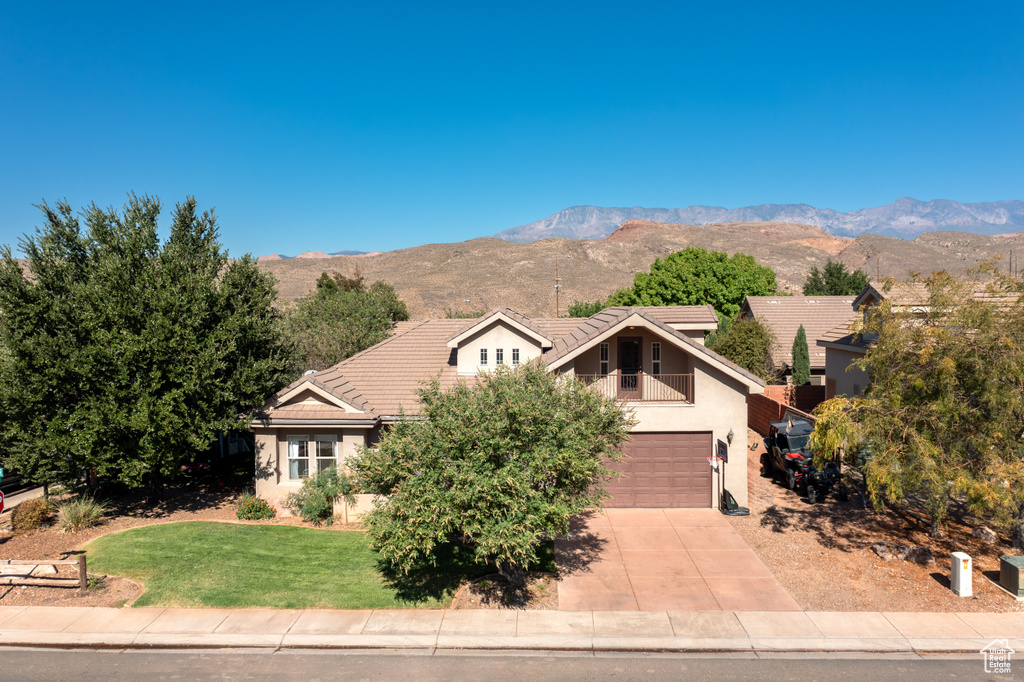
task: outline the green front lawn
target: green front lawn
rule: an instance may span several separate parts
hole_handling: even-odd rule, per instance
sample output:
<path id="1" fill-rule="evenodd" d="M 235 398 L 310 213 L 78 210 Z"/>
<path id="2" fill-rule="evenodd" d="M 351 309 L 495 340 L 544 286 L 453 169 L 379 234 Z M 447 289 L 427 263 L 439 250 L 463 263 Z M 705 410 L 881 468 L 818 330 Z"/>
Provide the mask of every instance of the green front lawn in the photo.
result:
<path id="1" fill-rule="evenodd" d="M 186 522 L 143 527 L 109 535 L 91 542 L 87 548 L 89 571 L 127 577 L 142 583 L 146 589 L 136 606 L 182 606 L 357 609 L 386 608 L 443 607 L 466 580 L 494 572 L 493 568 L 475 564 L 471 552 L 457 545 L 443 547 L 437 553 L 437 567 L 423 566 L 407 575 L 393 573 L 384 568 L 362 532 L 320 530 L 290 526 L 250 525 L 202 522 Z M 548 542 L 541 570 L 553 570 L 553 550 Z"/>

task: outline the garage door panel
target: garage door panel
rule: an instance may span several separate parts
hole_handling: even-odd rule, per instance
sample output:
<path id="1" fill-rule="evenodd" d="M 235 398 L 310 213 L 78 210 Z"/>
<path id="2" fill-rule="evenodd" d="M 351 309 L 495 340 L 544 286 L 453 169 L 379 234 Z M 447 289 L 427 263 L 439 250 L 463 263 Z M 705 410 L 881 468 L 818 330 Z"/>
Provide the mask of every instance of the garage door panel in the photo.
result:
<path id="1" fill-rule="evenodd" d="M 712 453 L 712 438 L 710 433 L 633 433 L 633 440 L 623 450 L 629 456 L 622 462 L 611 466 L 626 475 L 612 481 L 606 486 L 612 497 L 605 505 L 612 507 L 711 507 L 711 471 L 706 459 Z"/>

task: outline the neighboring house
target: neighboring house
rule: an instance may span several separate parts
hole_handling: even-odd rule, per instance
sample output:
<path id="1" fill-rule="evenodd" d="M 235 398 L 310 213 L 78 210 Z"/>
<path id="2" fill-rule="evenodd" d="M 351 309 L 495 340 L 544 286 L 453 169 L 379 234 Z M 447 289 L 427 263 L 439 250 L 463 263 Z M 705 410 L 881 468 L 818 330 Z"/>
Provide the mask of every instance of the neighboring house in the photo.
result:
<path id="1" fill-rule="evenodd" d="M 631 457 L 616 467 L 625 475 L 610 482 L 611 507 L 717 507 L 720 482 L 707 458 L 723 448 L 730 457 L 724 468 L 724 485 L 743 506 L 747 497 L 747 395 L 764 391 L 761 380 L 703 346 L 704 333 L 717 327 L 717 316 L 710 306 L 663 307 L 610 308 L 589 318 L 530 319 L 506 307 L 474 320 L 435 319 L 398 324 L 392 337 L 330 368 L 301 377 L 272 398 L 252 426 L 257 438 L 257 493 L 277 505 L 311 473 L 343 462 L 361 446 L 372 446 L 392 423 L 418 415 L 417 390 L 423 382 L 436 376 L 443 388 L 469 380 L 501 364 L 512 365 L 540 359 L 551 372 L 579 378 L 596 390 L 623 401 L 638 421 L 624 450 Z"/>
<path id="2" fill-rule="evenodd" d="M 815 340 L 836 327 L 849 326 L 856 317 L 853 296 L 749 296 L 744 300 L 739 317 L 746 317 L 758 320 L 775 334 L 775 343 L 771 351 L 771 358 L 776 367 L 781 370 L 788 381 L 792 374 L 792 346 L 800 326 L 804 327 L 808 345 L 812 384 L 821 385 L 825 383 L 826 367 L 826 352 L 815 345 Z"/>
<path id="3" fill-rule="evenodd" d="M 869 383 L 869 374 L 864 370 L 851 364 L 855 361 L 863 358 L 876 339 L 874 335 L 854 331 L 855 324 L 848 323 L 839 325 L 817 336 L 816 345 L 824 350 L 825 358 L 825 374 L 826 398 L 845 396 L 851 398 L 860 396 Z M 882 283 L 876 281 L 869 283 L 853 301 L 854 323 L 862 321 L 872 308 L 887 300 L 895 311 L 905 314 L 909 318 L 926 315 L 930 310 L 928 287 L 921 283 L 896 282 L 887 289 Z M 993 296 L 983 291 L 976 291 L 973 296 L 977 300 L 1010 303 L 1013 299 Z"/>

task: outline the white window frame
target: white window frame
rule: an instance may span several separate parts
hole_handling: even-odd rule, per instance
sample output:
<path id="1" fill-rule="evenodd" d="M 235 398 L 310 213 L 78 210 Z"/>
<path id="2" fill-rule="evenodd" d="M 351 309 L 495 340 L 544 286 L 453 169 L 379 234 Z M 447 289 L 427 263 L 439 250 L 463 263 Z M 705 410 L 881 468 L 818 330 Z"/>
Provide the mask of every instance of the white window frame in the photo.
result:
<path id="1" fill-rule="evenodd" d="M 338 467 L 338 435 L 316 434 L 296 434 L 287 436 L 287 479 L 291 481 L 302 481 L 313 473 L 317 473 L 331 467 Z M 320 445 L 330 443 L 328 456 L 322 456 Z M 297 475 L 293 475 L 293 462 L 296 463 L 295 471 Z M 304 462 L 305 474 L 301 471 Z M 304 454 L 300 455 L 304 449 Z"/>
<path id="2" fill-rule="evenodd" d="M 652 375 L 661 375 L 661 342 L 652 342 L 651 346 L 652 368 Z"/>
<path id="3" fill-rule="evenodd" d="M 479 354 L 479 365 L 484 366 L 488 365 L 488 348 L 481 348 Z"/>
<path id="4" fill-rule="evenodd" d="M 600 345 L 600 374 L 603 376 L 607 376 L 609 372 L 609 343 L 603 341 Z"/>
<path id="5" fill-rule="evenodd" d="M 513 366 L 518 366 L 520 363 L 520 348 L 512 348 L 511 351 L 511 361 Z"/>
<path id="6" fill-rule="evenodd" d="M 504 365 L 504 348 L 495 348 L 495 365 Z"/>

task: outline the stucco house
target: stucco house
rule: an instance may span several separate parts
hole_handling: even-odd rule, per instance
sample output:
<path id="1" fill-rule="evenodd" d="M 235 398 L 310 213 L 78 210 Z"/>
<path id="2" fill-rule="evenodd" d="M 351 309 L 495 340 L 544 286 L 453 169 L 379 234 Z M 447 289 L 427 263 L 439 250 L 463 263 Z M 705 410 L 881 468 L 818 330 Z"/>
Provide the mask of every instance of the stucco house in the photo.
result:
<path id="1" fill-rule="evenodd" d="M 931 311 L 928 288 L 921 282 L 894 282 L 887 286 L 875 281 L 869 283 L 853 301 L 854 318 L 850 322 L 838 325 L 817 337 L 815 344 L 824 351 L 826 398 L 845 396 L 851 398 L 860 396 L 869 383 L 870 377 L 866 371 L 851 364 L 856 360 L 863 358 L 877 338 L 870 334 L 866 334 L 856 329 L 857 323 L 870 313 L 871 309 L 887 300 L 894 310 L 910 320 L 917 316 L 924 316 Z M 973 292 L 974 299 L 1001 304 L 1009 304 L 1016 299 L 993 295 L 983 289 Z"/>
<path id="2" fill-rule="evenodd" d="M 253 424 L 257 455 L 257 493 L 278 506 L 311 472 L 343 463 L 361 446 L 373 446 L 383 431 L 403 416 L 416 417 L 418 406 L 416 392 L 423 381 L 437 376 L 442 388 L 477 377 L 495 367 L 542 359 L 549 371 L 577 378 L 626 404 L 637 422 L 625 451 L 630 457 L 618 466 L 624 476 L 609 483 L 610 507 L 716 507 L 722 482 L 742 506 L 746 503 L 747 396 L 764 390 L 761 380 L 703 346 L 704 334 L 717 326 L 717 316 L 710 306 L 609 308 L 589 318 L 530 319 L 506 307 L 472 320 L 435 319 L 398 323 L 392 337 L 324 371 L 305 375 L 272 397 Z M 721 452 L 729 457 L 727 463 L 713 472 L 707 457 Z"/>
<path id="3" fill-rule="evenodd" d="M 815 344 L 816 340 L 835 328 L 850 325 L 856 317 L 853 296 L 749 296 L 744 299 L 739 317 L 756 319 L 770 329 L 775 334 L 775 343 L 769 353 L 776 367 L 782 369 L 787 380 L 792 374 L 792 346 L 801 325 L 803 325 L 808 343 L 812 385 L 823 385 L 826 380 L 826 351 Z"/>

